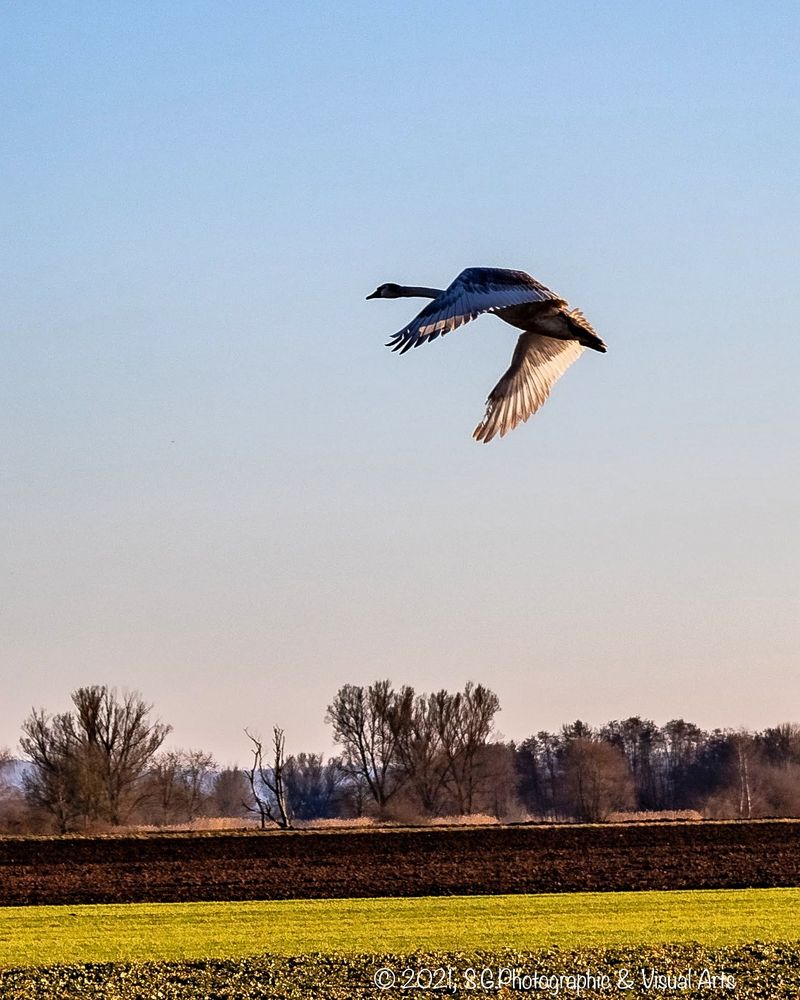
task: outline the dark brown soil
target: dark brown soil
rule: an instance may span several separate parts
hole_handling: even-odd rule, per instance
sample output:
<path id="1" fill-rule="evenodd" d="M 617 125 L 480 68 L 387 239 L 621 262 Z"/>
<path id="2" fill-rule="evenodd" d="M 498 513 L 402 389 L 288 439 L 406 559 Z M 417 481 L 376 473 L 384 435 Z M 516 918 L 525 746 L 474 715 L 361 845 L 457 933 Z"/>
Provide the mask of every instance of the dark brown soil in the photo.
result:
<path id="1" fill-rule="evenodd" d="M 531 826 L 342 832 L 309 832 L 94 838 L 0 839 L 0 905 L 429 895 L 800 886 L 800 822 L 765 821 L 749 823 L 686 823 L 592 826 Z"/>

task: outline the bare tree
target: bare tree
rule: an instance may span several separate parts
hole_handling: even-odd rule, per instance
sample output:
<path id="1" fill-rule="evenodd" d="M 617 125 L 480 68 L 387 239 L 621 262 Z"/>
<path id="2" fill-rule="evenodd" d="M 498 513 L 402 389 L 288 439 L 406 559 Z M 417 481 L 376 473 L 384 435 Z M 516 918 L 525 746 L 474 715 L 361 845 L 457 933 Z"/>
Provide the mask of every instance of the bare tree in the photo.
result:
<path id="1" fill-rule="evenodd" d="M 736 768 L 739 787 L 739 818 L 746 819 L 752 818 L 753 808 L 751 782 L 751 768 L 754 755 L 755 747 L 752 735 L 743 730 L 731 734 L 731 741 L 735 750 Z"/>
<path id="2" fill-rule="evenodd" d="M 215 759 L 211 754 L 199 749 L 191 749 L 181 752 L 181 780 L 185 809 L 187 818 L 190 822 L 202 811 L 210 786 L 212 773 L 216 767 Z"/>
<path id="3" fill-rule="evenodd" d="M 486 779 L 478 794 L 477 805 L 480 812 L 492 815 L 498 820 L 507 820 L 520 815 L 520 801 L 518 796 L 515 766 L 515 747 L 513 743 L 493 742 L 485 745 L 479 753 L 480 767 Z"/>
<path id="4" fill-rule="evenodd" d="M 800 764 L 790 763 L 783 765 L 756 761 L 749 768 L 749 779 L 753 790 L 752 803 L 752 815 L 764 817 L 800 817 Z"/>
<path id="5" fill-rule="evenodd" d="M 766 761 L 770 764 L 781 767 L 787 767 L 800 764 L 800 725 L 793 723 L 784 723 L 777 726 L 768 728 L 761 732 L 756 734 L 755 739 L 756 743 L 763 753 Z"/>
<path id="6" fill-rule="evenodd" d="M 372 683 L 368 688 L 348 684 L 341 688 L 328 708 L 325 721 L 333 725 L 334 739 L 343 746 L 342 768 L 357 782 L 363 782 L 381 812 L 403 783 L 405 775 L 398 761 L 398 734 L 392 720 L 398 698 L 407 698 L 409 689 L 404 689 L 398 696 L 388 679 Z"/>
<path id="7" fill-rule="evenodd" d="M 60 833 L 66 833 L 80 814 L 77 768 L 73 726 L 69 714 L 50 716 L 42 709 L 32 711 L 22 726 L 23 733 L 19 745 L 30 760 L 32 767 L 26 771 L 23 780 L 26 797 L 30 805 L 43 810 L 52 817 Z"/>
<path id="8" fill-rule="evenodd" d="M 251 768 L 245 771 L 255 805 L 247 807 L 259 815 L 261 828 L 265 829 L 268 821 L 274 823 L 281 829 L 290 829 L 292 825 L 286 795 L 284 778 L 285 758 L 285 739 L 283 730 L 275 726 L 273 731 L 271 768 L 265 766 L 263 756 L 263 742 L 245 729 L 245 732 L 252 744 L 253 759 Z"/>
<path id="9" fill-rule="evenodd" d="M 644 810 L 658 809 L 663 799 L 659 781 L 658 754 L 663 751 L 664 741 L 662 733 L 652 720 L 643 719 L 639 716 L 634 716 L 621 721 L 610 721 L 599 732 L 600 737 L 618 748 L 624 754 L 634 779 L 637 807 Z"/>
<path id="10" fill-rule="evenodd" d="M 155 756 L 149 770 L 149 781 L 150 797 L 155 799 L 158 805 L 160 823 L 165 824 L 178 818 L 192 821 L 201 811 L 210 793 L 212 772 L 216 765 L 212 755 L 197 749 L 178 749 L 159 753 Z"/>
<path id="11" fill-rule="evenodd" d="M 181 783 L 180 779 L 181 765 L 180 752 L 173 750 L 159 753 L 154 757 L 150 768 L 149 781 L 151 792 L 151 798 L 155 801 L 158 811 L 158 821 L 164 826 L 175 819 L 180 802 L 181 792 Z"/>
<path id="12" fill-rule="evenodd" d="M 390 710 L 389 719 L 395 741 L 396 759 L 417 799 L 420 807 L 425 814 L 432 816 L 440 813 L 449 777 L 449 761 L 443 750 L 437 723 L 439 718 L 438 703 L 435 695 L 415 695 L 412 688 L 404 687 L 396 697 Z"/>
<path id="13" fill-rule="evenodd" d="M 623 753 L 616 747 L 602 740 L 581 736 L 568 740 L 562 757 L 563 791 L 567 810 L 581 820 L 592 822 L 601 822 L 613 811 L 630 808 L 633 803 L 633 780 Z"/>
<path id="14" fill-rule="evenodd" d="M 98 779 L 104 794 L 107 817 L 113 825 L 121 824 L 125 813 L 136 805 L 135 787 L 148 770 L 151 760 L 172 728 L 158 721 L 152 722 L 149 717 L 153 706 L 145 703 L 137 692 L 127 692 L 120 698 L 115 692 L 103 685 L 80 688 L 71 696 L 76 710 L 74 721 L 74 735 L 90 773 Z"/>
<path id="15" fill-rule="evenodd" d="M 468 682 L 463 692 L 451 694 L 443 689 L 432 696 L 432 707 L 442 751 L 447 762 L 449 786 L 453 792 L 458 810 L 461 814 L 473 813 L 477 789 L 487 777 L 479 766 L 481 749 L 485 746 L 493 728 L 493 719 L 500 707 L 497 696 L 482 685 Z"/>
<path id="16" fill-rule="evenodd" d="M 78 815 L 87 822 L 103 818 L 116 826 L 139 801 L 136 789 L 171 727 L 149 719 L 152 708 L 135 692 L 126 694 L 120 699 L 115 692 L 104 686 L 78 688 L 71 696 L 75 711 L 54 716 L 35 709 L 23 724 L 22 749 L 30 758 L 33 766 L 26 780 L 26 788 L 30 802 L 47 810 L 55 819 L 60 830 L 65 831 Z"/>
<path id="17" fill-rule="evenodd" d="M 211 796 L 212 807 L 216 815 L 228 817 L 243 817 L 248 811 L 247 801 L 250 795 L 249 781 L 245 773 L 237 767 L 228 767 L 219 771 L 214 778 Z"/>
<path id="18" fill-rule="evenodd" d="M 367 688 L 350 685 L 341 688 L 327 711 L 326 720 L 334 726 L 334 738 L 343 746 L 343 766 L 357 788 L 366 788 L 381 813 L 401 788 L 413 792 L 425 812 L 431 814 L 439 811 L 445 798 L 453 800 L 453 808 L 462 813 L 473 812 L 477 790 L 489 778 L 480 756 L 492 730 L 494 716 L 499 709 L 497 696 L 482 685 L 469 682 L 463 692 L 452 694 L 443 690 L 434 694 L 416 696 L 412 688 L 407 686 L 395 691 L 388 680 L 375 682 Z"/>

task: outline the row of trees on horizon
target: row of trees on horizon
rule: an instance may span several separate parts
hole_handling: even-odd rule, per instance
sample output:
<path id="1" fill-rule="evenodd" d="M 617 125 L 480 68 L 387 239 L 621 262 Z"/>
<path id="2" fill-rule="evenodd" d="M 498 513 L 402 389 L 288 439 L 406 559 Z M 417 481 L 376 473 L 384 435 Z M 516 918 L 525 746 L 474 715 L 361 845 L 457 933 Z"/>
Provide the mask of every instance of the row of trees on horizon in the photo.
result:
<path id="1" fill-rule="evenodd" d="M 23 721 L 20 747 L 25 758 L 20 781 L 8 780 L 14 762 L 9 751 L 0 752 L 0 829 L 13 832 L 84 831 L 135 825 L 169 826 L 212 817 L 257 818 L 261 826 L 289 827 L 300 821 L 364 817 L 408 823 L 443 816 L 489 815 L 499 820 L 603 821 L 618 813 L 660 814 L 691 810 L 712 818 L 800 817 L 800 725 L 787 723 L 759 731 L 705 730 L 680 718 L 661 724 L 636 716 L 594 728 L 579 720 L 554 732 L 540 731 L 520 743 L 501 741 L 495 735 L 495 718 L 501 707 L 497 695 L 482 684 L 467 683 L 462 691 L 422 693 L 381 680 L 367 686 L 345 685 L 335 693 L 325 716 L 341 753 L 329 757 L 304 751 L 286 756 L 284 730 L 274 726 L 270 742 L 245 730 L 242 743 L 249 756 L 249 766 L 220 768 L 212 755 L 200 749 L 164 749 L 171 727 L 154 716 L 152 707 L 137 692 L 121 694 L 105 686 L 81 687 L 72 693 L 72 710 L 54 715 L 37 708 Z"/>

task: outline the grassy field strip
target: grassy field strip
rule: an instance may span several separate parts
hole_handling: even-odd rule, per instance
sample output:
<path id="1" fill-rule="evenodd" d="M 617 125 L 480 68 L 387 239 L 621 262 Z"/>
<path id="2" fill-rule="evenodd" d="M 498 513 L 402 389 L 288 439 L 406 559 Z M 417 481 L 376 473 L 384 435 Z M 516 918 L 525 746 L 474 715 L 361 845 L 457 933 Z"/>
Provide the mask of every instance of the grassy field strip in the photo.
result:
<path id="1" fill-rule="evenodd" d="M 600 893 L 289 901 L 15 907 L 0 907 L 0 967 L 70 963 L 238 957 L 266 953 L 285 955 L 314 952 L 363 953 L 407 953 L 419 949 L 442 951 L 503 948 L 532 949 L 555 946 L 563 948 L 628 946 L 695 941 L 712 947 L 753 941 L 800 940 L 800 888 L 782 889 Z"/>
<path id="2" fill-rule="evenodd" d="M 732 944 L 750 940 L 777 940 L 800 937 L 800 889 L 699 892 L 606 893 L 397 899 L 118 905 L 59 907 L 0 908 L 0 965 L 206 957 L 233 957 L 260 953 L 295 954 L 316 951 L 336 951 L 345 953 L 509 947 L 513 948 L 607 946 L 699 940 L 709 945 Z"/>

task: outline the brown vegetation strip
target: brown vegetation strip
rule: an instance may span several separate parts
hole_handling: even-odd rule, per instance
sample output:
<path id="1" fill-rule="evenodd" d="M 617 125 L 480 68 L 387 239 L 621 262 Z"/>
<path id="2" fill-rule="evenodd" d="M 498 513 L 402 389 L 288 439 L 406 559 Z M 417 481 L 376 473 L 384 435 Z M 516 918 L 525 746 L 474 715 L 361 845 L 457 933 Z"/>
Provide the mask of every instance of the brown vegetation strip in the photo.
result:
<path id="1" fill-rule="evenodd" d="M 309 832 L 96 838 L 0 839 L 0 905 L 90 903 L 95 902 L 178 901 L 429 895 L 800 886 L 800 822 L 767 821 L 747 823 L 675 823 L 616 826 L 530 826 L 352 832 Z"/>

